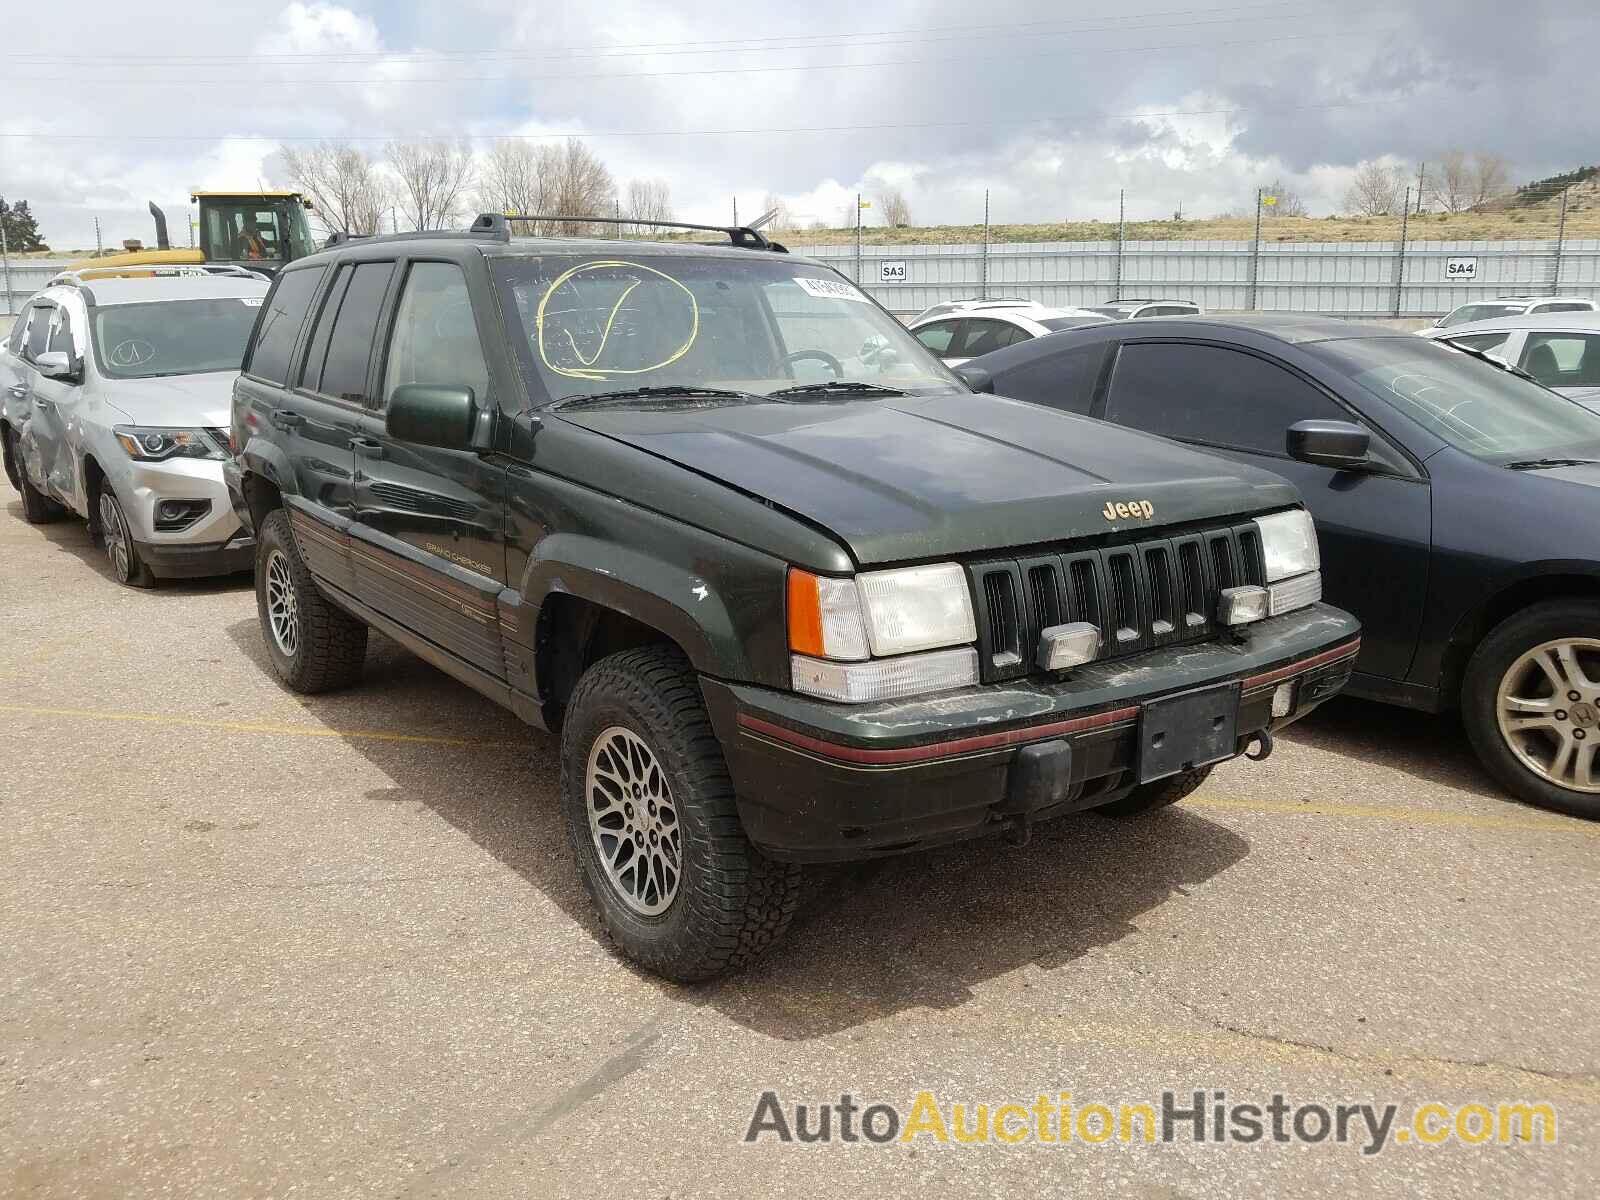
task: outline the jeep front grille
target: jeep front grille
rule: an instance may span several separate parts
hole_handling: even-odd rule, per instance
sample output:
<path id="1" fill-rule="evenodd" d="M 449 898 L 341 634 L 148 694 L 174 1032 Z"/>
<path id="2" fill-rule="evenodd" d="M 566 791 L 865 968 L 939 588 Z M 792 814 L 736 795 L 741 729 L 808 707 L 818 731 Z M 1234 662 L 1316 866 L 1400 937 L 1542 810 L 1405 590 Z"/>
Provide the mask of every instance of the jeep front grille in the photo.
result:
<path id="1" fill-rule="evenodd" d="M 1090 549 L 975 562 L 967 565 L 975 601 L 982 677 L 986 683 L 1037 673 L 1035 659 L 1040 631 L 1055 625 L 1086 622 L 1101 630 L 1101 660 L 1118 658 L 1162 646 L 1202 641 L 1215 635 L 1219 592 L 1224 588 L 1265 582 L 1258 531 L 1252 522 Z"/>

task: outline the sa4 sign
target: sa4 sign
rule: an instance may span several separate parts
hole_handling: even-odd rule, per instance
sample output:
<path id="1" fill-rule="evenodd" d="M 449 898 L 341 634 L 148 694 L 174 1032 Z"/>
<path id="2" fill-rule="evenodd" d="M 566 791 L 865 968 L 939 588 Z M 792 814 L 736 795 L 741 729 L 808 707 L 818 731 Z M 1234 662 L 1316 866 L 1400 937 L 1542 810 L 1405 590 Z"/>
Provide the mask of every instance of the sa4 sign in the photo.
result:
<path id="1" fill-rule="evenodd" d="M 1476 278 L 1478 267 L 1478 257 L 1451 257 L 1446 260 L 1445 272 L 1447 280 L 1472 280 Z"/>

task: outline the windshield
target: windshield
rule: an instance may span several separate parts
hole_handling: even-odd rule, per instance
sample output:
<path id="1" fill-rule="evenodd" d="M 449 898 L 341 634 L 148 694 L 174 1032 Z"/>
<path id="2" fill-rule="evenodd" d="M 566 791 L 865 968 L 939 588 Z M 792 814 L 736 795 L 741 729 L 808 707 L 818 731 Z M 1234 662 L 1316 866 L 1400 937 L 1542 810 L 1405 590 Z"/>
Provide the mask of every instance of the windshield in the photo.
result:
<path id="1" fill-rule="evenodd" d="M 603 256 L 556 255 L 498 260 L 497 273 L 507 324 L 523 331 L 517 347 L 547 392 L 544 402 L 642 388 L 714 388 L 765 395 L 805 385 L 864 384 L 915 394 L 961 389 L 961 384 L 895 320 L 839 275 L 774 254 L 707 255 L 613 254 Z"/>
<path id="2" fill-rule="evenodd" d="M 288 199 L 223 200 L 207 198 L 202 201 L 203 228 L 203 248 L 211 261 L 262 262 L 287 262 L 312 254 L 315 250 L 304 209 L 300 201 Z"/>
<path id="3" fill-rule="evenodd" d="M 1406 337 L 1342 340 L 1308 345 L 1308 350 L 1339 368 L 1365 389 L 1454 447 L 1485 460 L 1502 462 L 1568 454 L 1600 455 L 1600 415 L 1533 382 L 1439 343 Z"/>
<path id="4" fill-rule="evenodd" d="M 111 378 L 136 378 L 240 370 L 244 348 L 261 303 L 261 297 L 237 297 L 128 304 L 94 308 L 94 351 L 101 373 Z"/>
<path id="5" fill-rule="evenodd" d="M 1441 328 L 1467 323 L 1521 314 L 1525 310 L 1522 304 L 1504 304 L 1482 303 L 1463 305 L 1457 308 L 1440 321 Z"/>

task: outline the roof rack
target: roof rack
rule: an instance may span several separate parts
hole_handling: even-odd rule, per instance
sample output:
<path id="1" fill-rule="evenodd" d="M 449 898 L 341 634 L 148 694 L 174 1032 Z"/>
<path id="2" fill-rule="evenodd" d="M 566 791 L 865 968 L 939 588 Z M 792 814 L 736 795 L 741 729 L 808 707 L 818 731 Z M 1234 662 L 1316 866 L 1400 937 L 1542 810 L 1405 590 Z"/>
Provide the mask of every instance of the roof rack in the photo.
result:
<path id="1" fill-rule="evenodd" d="M 120 277 L 185 277 L 218 276 L 246 278 L 270 283 L 270 276 L 232 264 L 162 264 L 156 263 L 77 268 L 59 272 L 49 280 L 46 286 L 82 286 L 90 280 Z"/>
<path id="2" fill-rule="evenodd" d="M 335 231 L 328 236 L 324 243 L 323 249 L 330 248 L 358 240 L 367 240 L 375 236 L 368 234 L 358 234 L 347 231 Z"/>
<path id="3" fill-rule="evenodd" d="M 541 222 L 575 224 L 598 224 L 620 226 L 643 226 L 716 232 L 727 236 L 734 247 L 788 253 L 785 247 L 768 239 L 753 226 L 728 226 L 661 220 L 644 220 L 616 217 L 551 215 L 509 213 L 482 213 L 472 223 L 468 232 L 477 235 L 488 234 L 509 242 L 512 222 Z"/>

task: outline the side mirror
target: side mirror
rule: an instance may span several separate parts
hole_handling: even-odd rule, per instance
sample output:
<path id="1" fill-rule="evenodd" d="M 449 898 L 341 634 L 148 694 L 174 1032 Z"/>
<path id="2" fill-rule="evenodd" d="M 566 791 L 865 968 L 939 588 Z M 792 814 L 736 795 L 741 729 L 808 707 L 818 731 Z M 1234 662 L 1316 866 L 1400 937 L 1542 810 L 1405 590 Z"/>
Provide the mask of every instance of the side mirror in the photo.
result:
<path id="1" fill-rule="evenodd" d="M 955 373 L 968 385 L 969 389 L 975 393 L 994 393 L 994 379 L 990 371 L 983 367 L 970 364 L 964 364 L 954 368 Z"/>
<path id="2" fill-rule="evenodd" d="M 1364 470 L 1372 464 L 1369 455 L 1371 436 L 1368 430 L 1351 422 L 1326 420 L 1304 420 L 1289 427 L 1286 437 L 1286 449 L 1289 457 L 1303 462 L 1344 470 Z"/>
<path id="3" fill-rule="evenodd" d="M 49 351 L 39 355 L 34 362 L 34 366 L 44 378 L 70 380 L 75 374 L 70 355 L 61 351 Z"/>
<path id="4" fill-rule="evenodd" d="M 386 432 L 393 438 L 426 446 L 465 451 L 478 448 L 475 444 L 479 423 L 479 414 L 471 387 L 427 384 L 407 384 L 397 387 L 390 397 L 385 422 Z"/>

